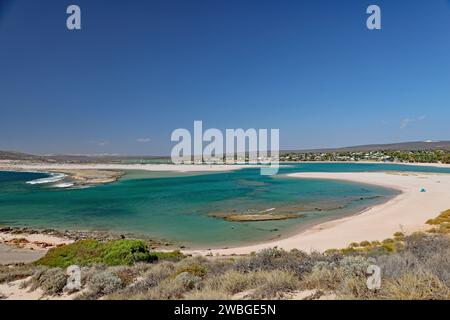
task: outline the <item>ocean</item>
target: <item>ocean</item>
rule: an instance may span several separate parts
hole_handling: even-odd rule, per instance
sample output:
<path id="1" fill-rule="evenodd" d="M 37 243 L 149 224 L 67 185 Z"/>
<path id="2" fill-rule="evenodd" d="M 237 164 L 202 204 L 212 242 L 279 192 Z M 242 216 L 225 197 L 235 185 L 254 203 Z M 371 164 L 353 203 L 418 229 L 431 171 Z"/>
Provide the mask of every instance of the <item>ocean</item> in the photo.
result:
<path id="1" fill-rule="evenodd" d="M 301 163 L 297 164 L 283 164 L 277 176 L 261 176 L 259 169 L 251 168 L 228 172 L 210 173 L 174 173 L 130 171 L 121 179 L 114 183 L 81 189 L 57 188 L 55 179 L 44 173 L 0 172 L 0 224 L 10 226 L 24 226 L 36 228 L 53 228 L 63 230 L 81 230 L 117 232 L 149 237 L 179 245 L 210 248 L 253 243 L 283 237 L 317 222 L 356 213 L 366 208 L 386 201 L 397 194 L 395 190 L 364 184 L 331 180 L 302 179 L 287 177 L 286 173 L 299 172 L 334 172 L 393 171 L 410 171 L 450 173 L 450 169 L 444 168 L 389 164 L 317 163 Z M 220 213 L 249 213 L 263 212 L 300 213 L 302 218 L 273 221 L 247 222 L 231 222 L 209 215 Z M 50 178 L 48 183 L 32 183 L 40 180 Z"/>

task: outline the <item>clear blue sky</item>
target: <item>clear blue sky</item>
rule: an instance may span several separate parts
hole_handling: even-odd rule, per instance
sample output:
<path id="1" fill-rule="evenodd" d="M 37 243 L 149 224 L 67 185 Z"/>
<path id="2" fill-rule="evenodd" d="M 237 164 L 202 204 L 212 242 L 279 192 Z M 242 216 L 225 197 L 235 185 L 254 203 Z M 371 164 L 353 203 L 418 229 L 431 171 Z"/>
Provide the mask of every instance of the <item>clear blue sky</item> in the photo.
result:
<path id="1" fill-rule="evenodd" d="M 417 1 L 311 0 L 307 1 L 243 0 L 176 0 L 120 1 L 86 0 L 0 0 L 0 148 L 36 153 L 75 153 L 170 154 L 170 133 L 177 127 L 192 128 L 193 120 L 203 120 L 205 127 L 228 128 L 279 128 L 282 149 L 314 148 L 433 139 L 438 140 L 450 139 L 450 0 Z M 66 7 L 77 3 L 82 9 L 82 31 L 69 31 L 66 27 Z M 366 7 L 377 3 L 382 9 L 382 31 L 369 31 L 366 27 Z"/>

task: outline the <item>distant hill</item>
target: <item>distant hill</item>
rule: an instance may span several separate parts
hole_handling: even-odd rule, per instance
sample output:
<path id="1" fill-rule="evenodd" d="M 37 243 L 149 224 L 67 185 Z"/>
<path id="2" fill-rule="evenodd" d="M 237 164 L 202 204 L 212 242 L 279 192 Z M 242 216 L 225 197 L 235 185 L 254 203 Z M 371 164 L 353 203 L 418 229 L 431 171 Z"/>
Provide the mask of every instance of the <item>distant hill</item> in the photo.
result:
<path id="1" fill-rule="evenodd" d="M 89 163 L 102 162 L 141 162 L 154 161 L 161 160 L 161 161 L 165 160 L 169 161 L 171 157 L 151 156 L 144 156 L 122 155 L 50 155 L 45 157 L 46 159 L 55 162 L 66 162 L 83 163 L 91 162 Z"/>
<path id="2" fill-rule="evenodd" d="M 281 152 L 283 153 L 295 152 L 300 153 L 321 153 L 344 152 L 362 152 L 387 150 L 408 151 L 440 150 L 445 150 L 450 151 L 450 141 L 422 141 L 418 142 L 406 142 L 402 143 L 382 144 L 363 145 L 337 148 L 314 149 L 300 150 L 287 150 Z"/>
<path id="3" fill-rule="evenodd" d="M 154 156 L 130 156 L 108 155 L 35 155 L 12 151 L 0 151 L 0 160 L 12 160 L 54 162 L 72 162 L 76 163 L 91 162 L 112 162 L 135 161 L 147 161 L 158 160 L 169 161 L 170 157 Z M 419 142 L 410 142 L 387 144 L 378 144 L 354 146 L 337 148 L 314 149 L 296 150 L 286 150 L 279 152 L 283 154 L 291 152 L 300 153 L 321 153 L 344 152 L 361 152 L 389 150 L 406 151 L 440 150 L 450 151 L 450 141 L 421 141 Z"/>
<path id="4" fill-rule="evenodd" d="M 12 151 L 1 151 L 0 149 L 0 160 L 45 160 L 45 158 L 40 156 L 37 156 L 29 154 Z"/>
<path id="5" fill-rule="evenodd" d="M 108 162 L 138 161 L 144 161 L 165 160 L 169 161 L 170 157 L 144 156 L 130 156 L 108 155 L 35 155 L 12 151 L 0 151 L 0 160 L 32 161 L 53 162 L 83 163 Z"/>

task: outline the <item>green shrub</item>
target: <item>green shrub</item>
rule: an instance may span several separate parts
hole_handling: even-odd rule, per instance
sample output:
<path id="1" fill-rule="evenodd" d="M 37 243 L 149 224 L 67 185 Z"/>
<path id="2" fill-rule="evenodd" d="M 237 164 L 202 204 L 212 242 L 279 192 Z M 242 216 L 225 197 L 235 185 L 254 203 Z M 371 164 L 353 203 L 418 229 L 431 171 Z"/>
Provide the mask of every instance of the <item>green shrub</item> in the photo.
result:
<path id="1" fill-rule="evenodd" d="M 219 259 L 215 258 L 213 259 L 208 259 L 207 263 L 206 264 L 208 271 L 208 276 L 215 276 L 224 274 L 227 271 L 233 268 L 235 261 L 235 259 L 227 258 L 221 258 Z"/>
<path id="2" fill-rule="evenodd" d="M 366 278 L 358 276 L 345 276 L 337 287 L 336 292 L 339 298 L 346 299 L 372 299 L 374 296 L 374 291 L 369 289 L 368 288 L 366 282 Z"/>
<path id="3" fill-rule="evenodd" d="M 83 287 L 87 285 L 87 284 L 93 276 L 94 275 L 101 272 L 106 271 L 107 268 L 108 267 L 102 264 L 93 264 L 93 265 L 81 267 L 81 283 Z"/>
<path id="4" fill-rule="evenodd" d="M 45 267 L 39 267 L 32 265 L 19 265 L 17 266 L 0 266 L 0 283 L 5 283 L 14 281 L 26 278 L 36 273 L 38 271 Z"/>
<path id="5" fill-rule="evenodd" d="M 122 281 L 118 276 L 113 273 L 108 271 L 104 271 L 93 275 L 91 279 L 90 279 L 88 283 L 88 287 L 93 295 L 97 297 L 115 292 L 122 287 Z"/>
<path id="6" fill-rule="evenodd" d="M 395 252 L 397 248 L 395 239 L 387 238 L 382 241 L 382 248 L 383 248 L 388 252 Z"/>
<path id="7" fill-rule="evenodd" d="M 261 277 L 263 284 L 256 289 L 250 296 L 254 299 L 264 299 L 281 298 L 287 293 L 297 289 L 299 285 L 299 280 L 293 273 L 280 270 L 276 270 L 268 272 L 264 272 L 264 275 Z"/>
<path id="8" fill-rule="evenodd" d="M 383 277 L 394 278 L 398 278 L 408 272 L 411 272 L 419 268 L 420 266 L 418 259 L 410 252 L 400 252 L 402 253 L 384 255 L 377 257 L 376 264 L 381 268 Z"/>
<path id="9" fill-rule="evenodd" d="M 435 275 L 445 284 L 450 288 L 450 249 L 448 249 L 444 252 L 439 252 L 429 257 L 424 263 L 423 269 Z"/>
<path id="10" fill-rule="evenodd" d="M 311 271 L 316 259 L 326 259 L 326 257 L 322 255 L 314 253 L 309 255 L 299 250 L 292 250 L 291 253 L 281 249 L 273 248 L 270 249 L 263 249 L 254 255 L 244 258 L 238 259 L 234 264 L 233 269 L 240 272 L 268 271 L 275 270 L 282 270 L 292 272 L 299 277 L 306 273 Z"/>
<path id="11" fill-rule="evenodd" d="M 220 276 L 212 277 L 207 279 L 205 283 L 205 288 L 212 291 L 216 291 L 223 292 L 227 294 L 233 295 L 237 293 L 245 291 L 252 288 L 255 288 L 263 283 L 263 272 L 249 272 L 245 273 L 232 270 L 230 270 Z"/>
<path id="12" fill-rule="evenodd" d="M 83 265 L 97 263 L 101 263 L 101 250 L 103 246 L 100 242 L 93 240 L 84 240 L 56 248 L 50 249 L 45 256 L 37 261 L 36 264 L 40 265 L 44 265 L 52 267 L 67 267 L 71 265 Z"/>
<path id="13" fill-rule="evenodd" d="M 404 240 L 406 245 L 405 250 L 412 253 L 414 255 L 421 261 L 427 260 L 430 257 L 436 254 L 443 254 L 450 249 L 450 242 L 447 236 L 443 235 L 432 235 L 418 232 L 404 238 Z"/>
<path id="14" fill-rule="evenodd" d="M 121 291 L 121 294 L 125 296 L 127 300 L 128 298 L 144 294 L 148 292 L 152 288 L 157 286 L 164 280 L 172 276 L 175 269 L 173 263 L 168 261 L 164 261 L 152 265 L 150 269 L 146 270 L 144 273 L 139 275 L 139 280 L 137 280 Z"/>
<path id="15" fill-rule="evenodd" d="M 341 267 L 344 274 L 344 275 L 349 276 L 359 276 L 364 277 L 366 273 L 367 268 L 376 261 L 372 258 L 368 258 L 361 256 L 345 256 L 340 262 L 340 267 Z"/>
<path id="16" fill-rule="evenodd" d="M 71 265 L 89 265 L 94 264 L 117 265 L 129 265 L 140 261 L 151 262 L 157 260 L 157 255 L 149 251 L 145 242 L 140 240 L 116 240 L 105 242 L 101 242 L 94 240 L 82 240 L 77 242 L 60 247 L 50 249 L 45 256 L 36 262 L 37 265 L 44 265 L 52 267 L 67 267 Z"/>
<path id="17" fill-rule="evenodd" d="M 382 248 L 386 250 L 386 252 L 390 253 L 395 251 L 396 248 L 394 243 L 387 243 L 382 245 Z"/>
<path id="18" fill-rule="evenodd" d="M 438 217 L 433 219 L 429 219 L 426 223 L 432 225 L 437 225 L 446 223 L 450 223 L 450 209 L 441 213 Z"/>
<path id="19" fill-rule="evenodd" d="M 138 274 L 137 270 L 135 268 L 127 266 L 114 266 L 116 267 L 111 267 L 109 270 L 119 278 L 124 286 L 127 286 L 133 283 Z"/>
<path id="20" fill-rule="evenodd" d="M 191 289 L 186 287 L 184 282 L 177 279 L 166 279 L 157 286 L 150 289 L 146 294 L 135 297 L 138 299 L 156 299 L 160 300 L 175 299 L 182 299 L 185 293 Z"/>
<path id="21" fill-rule="evenodd" d="M 307 274 L 301 282 L 301 286 L 305 289 L 317 289 L 327 291 L 331 290 L 335 290 L 339 286 L 341 282 L 343 277 L 343 273 L 340 268 L 324 266 L 316 265 L 313 269 L 311 273 Z"/>
<path id="22" fill-rule="evenodd" d="M 141 281 L 145 282 L 146 286 L 149 287 L 153 287 L 157 285 L 162 281 L 170 276 L 175 270 L 173 263 L 169 262 L 163 262 L 156 264 L 147 272 L 143 275 L 143 280 Z"/>
<path id="23" fill-rule="evenodd" d="M 367 247 L 371 245 L 372 244 L 368 241 L 362 241 L 360 244 L 361 247 Z"/>
<path id="24" fill-rule="evenodd" d="M 165 252 L 154 252 L 152 253 L 159 261 L 162 260 L 178 261 L 184 258 L 185 257 L 181 252 L 180 250 L 173 250 L 175 251 Z"/>
<path id="25" fill-rule="evenodd" d="M 341 250 L 334 248 L 329 249 L 325 250 L 324 254 L 327 255 L 336 254 L 340 254 L 341 252 Z"/>
<path id="26" fill-rule="evenodd" d="M 144 261 L 149 262 L 157 260 L 156 255 L 149 252 L 147 245 L 144 241 L 138 240 L 117 240 L 106 242 L 104 245 L 102 262 L 107 265 L 130 265 L 136 262 Z"/>
<path id="27" fill-rule="evenodd" d="M 181 267 L 176 270 L 176 275 L 178 275 L 185 272 L 198 277 L 203 277 L 207 274 L 208 270 L 206 266 L 199 264 L 189 264 L 191 265 L 183 266 Z"/>
<path id="28" fill-rule="evenodd" d="M 60 294 L 63 290 L 67 283 L 67 276 L 64 271 L 60 268 L 54 268 L 50 269 L 43 269 L 36 272 L 31 279 L 28 284 L 31 284 L 31 290 L 35 290 L 40 287 L 46 295 L 53 295 Z"/>
<path id="29" fill-rule="evenodd" d="M 201 282 L 202 278 L 191 273 L 187 272 L 182 272 L 175 277 L 175 281 L 177 281 L 181 283 L 186 289 L 192 289 L 194 288 Z"/>
<path id="30" fill-rule="evenodd" d="M 358 254 L 359 250 L 360 249 L 350 248 L 344 248 L 340 250 L 340 254 L 341 253 L 344 255 L 349 255 Z"/>

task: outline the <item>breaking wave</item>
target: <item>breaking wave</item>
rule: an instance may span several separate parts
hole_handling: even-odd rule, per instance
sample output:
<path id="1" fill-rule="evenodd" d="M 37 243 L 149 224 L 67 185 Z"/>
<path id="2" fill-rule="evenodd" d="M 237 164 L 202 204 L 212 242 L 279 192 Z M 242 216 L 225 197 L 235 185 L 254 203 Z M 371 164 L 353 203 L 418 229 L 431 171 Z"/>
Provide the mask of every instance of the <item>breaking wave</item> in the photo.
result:
<path id="1" fill-rule="evenodd" d="M 54 186 L 54 187 L 59 188 L 68 188 L 74 186 L 74 183 L 60 183 L 55 185 Z"/>
<path id="2" fill-rule="evenodd" d="M 43 184 L 54 183 L 64 179 L 66 176 L 66 174 L 56 173 L 50 173 L 50 176 L 48 177 L 37 179 L 30 181 L 27 182 L 25 183 L 33 185 L 38 184 Z"/>

